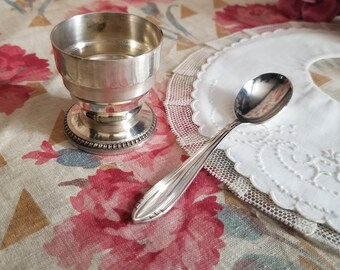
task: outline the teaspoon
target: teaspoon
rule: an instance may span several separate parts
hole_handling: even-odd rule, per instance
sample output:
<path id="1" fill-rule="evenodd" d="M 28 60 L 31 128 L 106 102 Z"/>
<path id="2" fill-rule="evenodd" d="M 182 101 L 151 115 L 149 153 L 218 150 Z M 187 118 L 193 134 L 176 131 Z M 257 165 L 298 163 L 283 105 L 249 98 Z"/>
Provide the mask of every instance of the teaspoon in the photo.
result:
<path id="1" fill-rule="evenodd" d="M 285 76 L 275 73 L 266 73 L 248 81 L 240 90 L 234 102 L 234 110 L 236 117 L 234 121 L 223 128 L 199 150 L 189 158 L 177 169 L 161 180 L 150 189 L 136 205 L 132 213 L 132 218 L 135 223 L 141 223 L 151 221 L 163 215 L 169 211 L 190 185 L 202 167 L 209 156 L 217 146 L 230 131 L 241 123 L 252 123 L 257 124 L 262 123 L 275 115 L 279 112 L 288 104 L 293 92 L 292 84 Z"/>

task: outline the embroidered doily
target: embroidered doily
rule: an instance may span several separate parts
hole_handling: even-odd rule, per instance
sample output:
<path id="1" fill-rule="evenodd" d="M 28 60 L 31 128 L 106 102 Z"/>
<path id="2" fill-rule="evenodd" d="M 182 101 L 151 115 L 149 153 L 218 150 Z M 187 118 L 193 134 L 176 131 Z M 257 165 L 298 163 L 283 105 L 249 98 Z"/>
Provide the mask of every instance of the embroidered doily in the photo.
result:
<path id="1" fill-rule="evenodd" d="M 320 59 L 340 56 L 340 29 L 338 25 L 328 24 L 288 23 L 272 26 L 267 26 L 243 31 L 206 44 L 187 59 L 177 68 L 169 82 L 165 104 L 171 126 L 183 148 L 190 154 L 199 149 L 209 137 L 235 118 L 233 111 L 233 103 L 238 91 L 244 82 L 262 73 L 271 72 L 282 73 L 293 81 L 294 92 L 291 102 L 283 113 L 262 125 L 241 125 L 236 129 L 223 141 L 207 163 L 206 168 L 219 179 L 227 184 L 229 188 L 241 198 L 259 208 L 268 214 L 309 236 L 339 249 L 340 243 L 340 200 L 340 142 L 339 131 L 340 103 L 320 90 L 313 82 L 308 71 L 310 65 Z"/>

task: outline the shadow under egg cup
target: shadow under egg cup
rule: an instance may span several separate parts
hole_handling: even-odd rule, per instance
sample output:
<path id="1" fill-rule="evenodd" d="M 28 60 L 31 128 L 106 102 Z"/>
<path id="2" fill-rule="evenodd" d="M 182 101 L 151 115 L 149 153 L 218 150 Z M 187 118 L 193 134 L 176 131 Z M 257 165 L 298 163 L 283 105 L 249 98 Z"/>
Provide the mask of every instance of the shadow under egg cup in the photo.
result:
<path id="1" fill-rule="evenodd" d="M 111 154 L 119 150 L 127 149 L 142 142 L 150 136 L 156 127 L 156 118 L 152 110 L 145 102 L 149 89 L 154 86 L 156 73 L 159 67 L 161 45 L 163 37 L 162 31 L 154 24 L 147 20 L 133 14 L 102 12 L 95 12 L 82 15 L 78 15 L 64 21 L 55 26 L 51 33 L 51 40 L 56 66 L 62 77 L 64 85 L 69 91 L 75 103 L 70 109 L 65 117 L 64 127 L 68 138 L 73 145 L 85 151 L 96 154 Z"/>

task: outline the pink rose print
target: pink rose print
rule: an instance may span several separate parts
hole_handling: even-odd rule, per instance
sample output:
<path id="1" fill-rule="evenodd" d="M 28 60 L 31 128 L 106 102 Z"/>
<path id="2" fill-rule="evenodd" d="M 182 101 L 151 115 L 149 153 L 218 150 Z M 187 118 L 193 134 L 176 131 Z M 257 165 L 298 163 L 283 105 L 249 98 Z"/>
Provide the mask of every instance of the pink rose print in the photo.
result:
<path id="1" fill-rule="evenodd" d="M 47 80 L 51 74 L 51 72 L 48 68 L 48 64 L 47 60 L 37 58 L 35 54 L 25 54 L 25 50 L 21 49 L 19 46 L 7 45 L 0 46 L 0 111 L 8 115 L 12 113 L 17 109 L 23 106 L 26 100 L 28 100 L 30 93 L 34 91 L 34 89 L 27 86 L 19 85 L 15 84 L 26 81 L 32 81 Z"/>
<path id="2" fill-rule="evenodd" d="M 121 0 L 124 2 L 128 4 L 128 5 L 143 6 L 147 6 L 151 4 L 164 3 L 170 3 L 174 1 L 175 0 Z"/>
<path id="3" fill-rule="evenodd" d="M 71 17 L 75 15 L 84 14 L 92 12 L 102 12 L 106 11 L 111 12 L 118 12 L 127 13 L 128 11 L 127 6 L 124 6 L 116 5 L 112 3 L 114 1 L 104 0 L 97 0 L 88 5 L 82 6 L 73 11 L 69 12 L 66 17 Z"/>
<path id="4" fill-rule="evenodd" d="M 100 160 L 101 162 L 101 157 L 96 155 L 92 155 L 86 152 L 76 149 L 62 149 L 57 151 L 53 149 L 53 146 L 47 141 L 43 141 L 40 147 L 42 150 L 33 151 L 26 154 L 21 158 L 26 159 L 32 159 L 36 160 L 34 165 L 41 165 L 51 160 L 55 160 L 58 163 L 64 166 L 77 167 L 81 167 L 87 169 L 97 168 L 101 165 Z"/>
<path id="5" fill-rule="evenodd" d="M 44 164 L 45 163 L 52 159 L 55 159 L 59 157 L 60 156 L 53 148 L 51 144 L 47 141 L 43 141 L 41 145 L 41 147 L 42 151 L 34 151 L 27 154 L 22 157 L 24 159 L 36 159 L 36 160 L 35 164 L 38 165 Z"/>
<path id="6" fill-rule="evenodd" d="M 27 100 L 29 99 L 30 95 L 34 90 L 33 88 L 27 86 L 6 84 L 2 85 L 0 82 L 0 112 L 2 112 L 6 114 L 6 115 L 10 115 L 12 113 L 17 109 L 22 107 Z"/>
<path id="7" fill-rule="evenodd" d="M 221 207 L 216 201 L 216 196 L 211 195 L 219 191 L 217 186 L 218 182 L 204 171 L 200 172 L 193 184 L 170 212 L 161 218 L 149 223 L 139 224 L 133 224 L 130 217 L 134 205 L 150 185 L 146 182 L 136 181 L 132 172 L 124 172 L 118 169 L 110 169 L 106 170 L 98 170 L 96 174 L 89 177 L 86 185 L 75 197 L 71 197 L 72 206 L 79 214 L 66 220 L 61 224 L 55 227 L 53 239 L 44 246 L 47 253 L 57 258 L 59 267 L 67 268 L 72 267 L 77 270 L 88 269 L 96 258 L 100 269 L 205 269 L 210 269 L 219 262 L 219 249 L 223 248 L 225 244 L 220 238 L 224 230 L 223 224 L 216 216 Z"/>
<path id="8" fill-rule="evenodd" d="M 235 5 L 228 5 L 221 11 L 216 12 L 215 17 L 216 22 L 224 27 L 226 32 L 231 33 L 239 31 L 246 28 L 250 28 L 267 24 L 271 24 L 278 23 L 287 22 L 289 19 L 285 16 L 277 9 L 275 5 L 270 5 L 250 4 L 245 6 Z"/>
<path id="9" fill-rule="evenodd" d="M 7 45 L 8 44 L 0 46 L 0 80 L 1 84 L 11 83 L 12 84 L 21 82 L 26 81 L 30 81 L 47 80 L 51 74 L 50 70 L 48 69 L 48 65 L 47 60 L 37 58 L 35 54 L 25 54 L 25 50 L 24 50 L 17 46 Z"/>
<path id="10" fill-rule="evenodd" d="M 340 9 L 340 1 L 336 0 L 279 0 L 277 3 L 277 8 L 285 15 L 289 18 L 293 20 L 302 20 L 314 22 L 328 22 L 333 20 L 335 16 L 339 15 Z"/>

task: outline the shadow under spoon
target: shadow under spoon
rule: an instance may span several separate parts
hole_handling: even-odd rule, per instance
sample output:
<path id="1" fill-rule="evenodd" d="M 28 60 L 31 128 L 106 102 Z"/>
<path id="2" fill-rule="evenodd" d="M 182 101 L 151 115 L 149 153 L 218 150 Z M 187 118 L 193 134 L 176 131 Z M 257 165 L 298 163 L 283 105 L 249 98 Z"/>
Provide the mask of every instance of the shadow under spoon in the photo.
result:
<path id="1" fill-rule="evenodd" d="M 161 180 L 150 189 L 136 205 L 132 213 L 132 218 L 134 223 L 141 223 L 151 221 L 163 215 L 169 211 L 190 185 L 210 155 L 217 146 L 232 129 L 242 123 L 252 123 L 257 124 L 262 123 L 275 115 L 279 112 L 288 104 L 293 92 L 292 84 L 285 76 L 275 73 L 267 73 L 258 76 L 246 82 L 239 92 L 234 103 L 234 110 L 236 117 L 234 121 L 223 128 L 198 151 L 184 162 L 181 166 Z"/>

